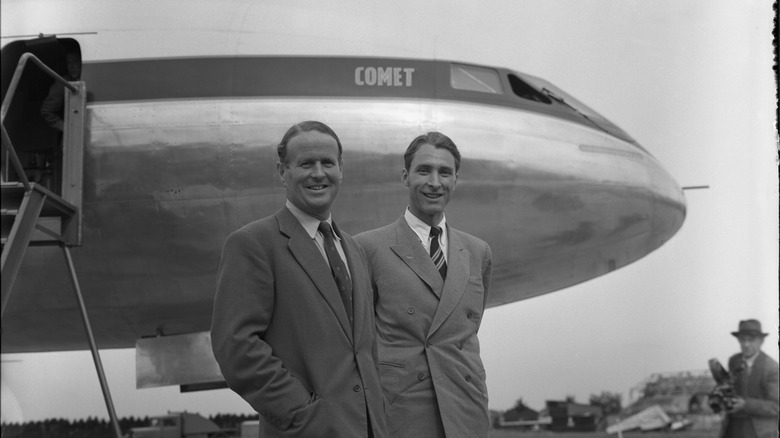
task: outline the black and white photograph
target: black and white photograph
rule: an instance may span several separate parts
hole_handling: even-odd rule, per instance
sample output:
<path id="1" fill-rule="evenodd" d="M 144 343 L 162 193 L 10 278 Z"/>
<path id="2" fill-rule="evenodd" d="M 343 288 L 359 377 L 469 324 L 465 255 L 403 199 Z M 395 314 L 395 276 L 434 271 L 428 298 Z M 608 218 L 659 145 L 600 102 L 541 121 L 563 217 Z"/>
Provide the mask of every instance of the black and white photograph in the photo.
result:
<path id="1" fill-rule="evenodd" d="M 492 1 L 2 0 L 0 4 L 0 90 L 2 94 L 2 386 L 0 408 L 2 438 L 309 437 L 581 437 L 769 438 L 778 436 L 779 230 L 776 3 L 769 0 L 496 0 Z"/>

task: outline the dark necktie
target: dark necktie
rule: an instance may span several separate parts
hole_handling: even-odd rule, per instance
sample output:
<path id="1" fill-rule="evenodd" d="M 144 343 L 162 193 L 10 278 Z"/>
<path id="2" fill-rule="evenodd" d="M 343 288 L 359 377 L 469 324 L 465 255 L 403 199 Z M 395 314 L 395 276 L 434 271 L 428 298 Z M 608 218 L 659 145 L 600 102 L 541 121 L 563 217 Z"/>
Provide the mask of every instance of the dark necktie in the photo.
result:
<path id="1" fill-rule="evenodd" d="M 442 230 L 438 227 L 432 227 L 430 233 L 431 238 L 430 251 L 430 255 L 434 263 L 442 278 L 442 279 L 446 279 L 447 267 L 443 252 L 440 246 L 438 237 Z"/>
<path id="2" fill-rule="evenodd" d="M 737 395 L 742 396 L 745 392 L 747 384 L 747 363 L 744 358 L 740 358 L 740 361 L 736 368 L 730 371 L 731 376 L 735 391 Z"/>
<path id="3" fill-rule="evenodd" d="M 332 228 L 329 223 L 322 221 L 319 225 L 318 229 L 323 234 L 325 250 L 331 269 L 331 271 L 335 281 L 351 325 L 353 319 L 352 302 L 352 286 L 347 269 L 340 255 L 337 250 Z"/>

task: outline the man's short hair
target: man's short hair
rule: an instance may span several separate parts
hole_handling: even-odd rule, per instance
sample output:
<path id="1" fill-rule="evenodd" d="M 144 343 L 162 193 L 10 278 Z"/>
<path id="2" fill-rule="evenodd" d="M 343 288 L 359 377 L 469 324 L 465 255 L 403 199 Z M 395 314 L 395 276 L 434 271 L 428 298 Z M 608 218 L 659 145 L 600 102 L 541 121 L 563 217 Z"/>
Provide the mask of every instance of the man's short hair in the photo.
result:
<path id="1" fill-rule="evenodd" d="M 461 159 L 461 157 L 457 147 L 449 137 L 439 132 L 431 131 L 426 134 L 420 135 L 413 140 L 408 147 L 404 155 L 404 165 L 407 172 L 410 168 L 414 155 L 421 146 L 425 144 L 429 144 L 437 148 L 445 149 L 453 155 L 455 162 L 455 172 L 459 170 Z"/>
<path id="2" fill-rule="evenodd" d="M 302 133 L 310 131 L 316 131 L 331 136 L 337 142 L 338 148 L 338 155 L 339 161 L 341 161 L 342 153 L 342 145 L 337 135 L 330 127 L 323 123 L 318 121 L 304 121 L 291 126 L 284 135 L 281 141 L 277 147 L 277 151 L 280 163 L 286 164 L 287 146 L 290 140 L 295 136 Z"/>

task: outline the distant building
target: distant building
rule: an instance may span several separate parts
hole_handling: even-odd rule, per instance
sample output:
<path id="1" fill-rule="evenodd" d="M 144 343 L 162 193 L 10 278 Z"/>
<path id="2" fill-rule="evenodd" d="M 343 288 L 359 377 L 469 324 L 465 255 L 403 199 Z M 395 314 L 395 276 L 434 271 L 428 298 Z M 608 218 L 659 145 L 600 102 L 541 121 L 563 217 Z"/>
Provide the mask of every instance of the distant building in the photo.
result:
<path id="1" fill-rule="evenodd" d="M 582 404 L 566 401 L 546 401 L 547 413 L 551 419 L 551 423 L 549 429 L 553 431 L 596 431 L 597 427 L 603 415 L 601 407 Z"/>
<path id="2" fill-rule="evenodd" d="M 523 404 L 518 404 L 516 407 L 509 410 L 504 413 L 502 418 L 505 422 L 524 421 L 530 421 L 537 420 L 539 415 L 538 411 L 536 411 L 528 407 Z"/>
<path id="3" fill-rule="evenodd" d="M 522 401 L 518 401 L 517 405 L 513 408 L 502 413 L 495 423 L 495 426 L 501 428 L 528 429 L 538 429 L 547 425 L 548 423 L 539 421 L 539 415 L 538 411 L 532 409 L 522 403 Z"/>

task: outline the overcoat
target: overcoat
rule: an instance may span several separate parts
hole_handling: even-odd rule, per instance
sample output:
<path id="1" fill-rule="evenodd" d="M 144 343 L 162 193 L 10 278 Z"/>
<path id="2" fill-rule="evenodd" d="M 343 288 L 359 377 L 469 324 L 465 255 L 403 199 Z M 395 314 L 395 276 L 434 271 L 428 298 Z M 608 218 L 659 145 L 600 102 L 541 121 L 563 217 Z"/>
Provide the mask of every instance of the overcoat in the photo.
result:
<path id="1" fill-rule="evenodd" d="M 369 420 L 376 438 L 385 437 L 384 402 L 377 368 L 372 295 L 368 271 L 363 252 L 350 236 L 340 233 L 353 286 L 353 306 L 354 324 L 352 328 L 327 262 L 295 216 L 285 207 L 273 215 L 249 224 L 231 234 L 226 240 L 219 269 L 211 332 L 213 351 L 228 385 L 248 402 L 265 419 L 265 437 L 367 437 Z"/>
<path id="2" fill-rule="evenodd" d="M 384 227 L 357 235 L 355 239 L 365 249 L 371 273 L 374 294 L 379 352 L 379 366 L 382 385 L 387 401 L 387 421 L 389 435 L 395 437 L 487 437 L 490 425 L 485 373 L 481 359 L 477 335 L 486 305 L 491 277 L 492 257 L 490 248 L 486 242 L 448 226 L 447 273 L 445 282 L 417 236 L 402 216 L 398 221 Z"/>
<path id="3" fill-rule="evenodd" d="M 739 369 L 742 358 L 741 352 L 730 357 L 728 365 L 730 371 L 734 376 L 734 387 L 736 395 L 745 399 L 745 406 L 743 410 L 734 414 L 726 414 L 720 432 L 720 438 L 730 438 L 726 433 L 729 421 L 735 415 L 749 417 L 758 438 L 777 438 L 778 434 L 779 390 L 779 374 L 778 363 L 761 351 L 756 359 L 749 373 L 742 371 L 735 374 L 734 370 Z"/>

